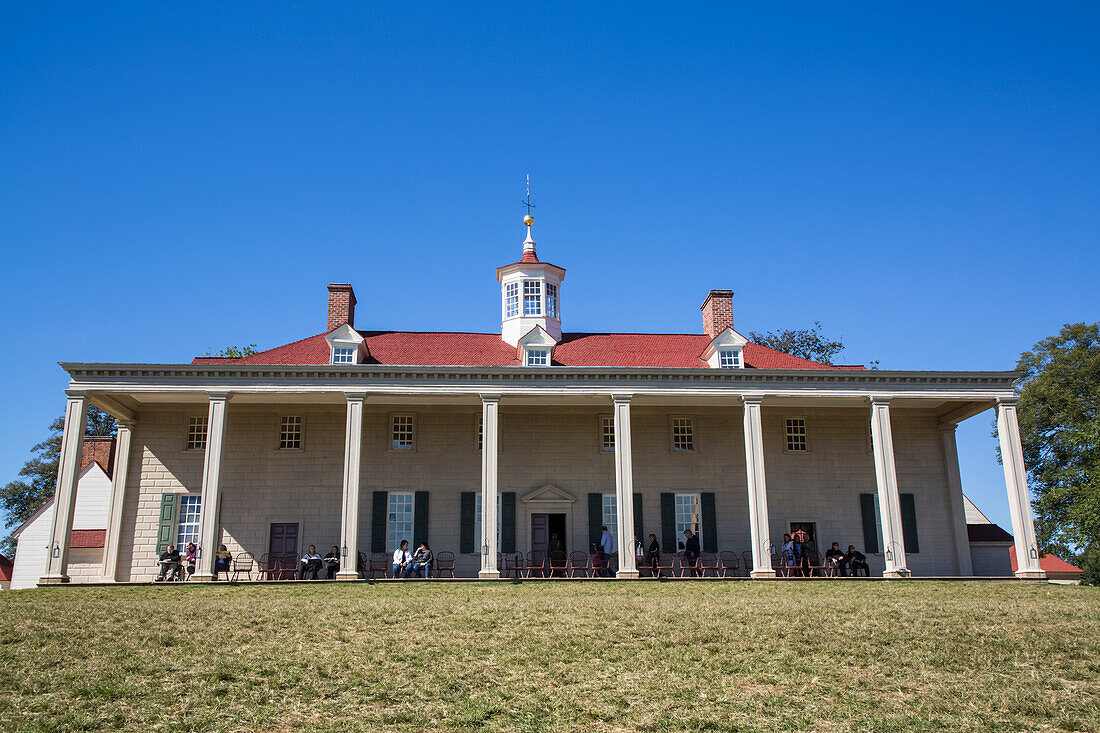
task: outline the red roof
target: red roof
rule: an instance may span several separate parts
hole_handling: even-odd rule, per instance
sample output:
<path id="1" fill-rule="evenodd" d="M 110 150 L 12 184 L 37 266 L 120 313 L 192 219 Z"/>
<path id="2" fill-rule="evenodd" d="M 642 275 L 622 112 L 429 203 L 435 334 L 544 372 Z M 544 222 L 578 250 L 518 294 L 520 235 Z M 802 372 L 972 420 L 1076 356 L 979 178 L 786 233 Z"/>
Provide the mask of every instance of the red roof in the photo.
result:
<path id="1" fill-rule="evenodd" d="M 699 357 L 712 340 L 704 334 L 565 333 L 554 351 L 554 366 L 578 367 L 704 368 L 708 365 Z M 368 363 L 385 365 L 454 366 L 520 366 L 516 351 L 494 333 L 359 331 L 365 339 L 370 356 Z M 192 363 L 224 363 L 270 365 L 324 365 L 329 363 L 330 353 L 324 333 L 242 358 L 196 357 Z M 864 369 L 863 366 L 827 365 L 783 353 L 757 344 L 749 343 L 743 348 L 746 367 L 765 369 Z"/>
<path id="2" fill-rule="evenodd" d="M 1071 573 L 1082 574 L 1083 570 L 1055 556 L 1044 554 L 1039 557 L 1040 568 L 1047 573 L 1056 573 L 1060 574 Z M 1017 571 L 1018 565 L 1016 557 L 1015 546 L 1009 549 L 1011 568 L 1013 572 Z"/>
<path id="3" fill-rule="evenodd" d="M 70 544 L 70 548 L 101 548 L 105 546 L 106 529 L 85 529 L 83 530 L 72 530 Z"/>
<path id="4" fill-rule="evenodd" d="M 0 555 L 0 581 L 8 582 L 12 579 L 13 569 L 13 561 L 2 555 Z"/>

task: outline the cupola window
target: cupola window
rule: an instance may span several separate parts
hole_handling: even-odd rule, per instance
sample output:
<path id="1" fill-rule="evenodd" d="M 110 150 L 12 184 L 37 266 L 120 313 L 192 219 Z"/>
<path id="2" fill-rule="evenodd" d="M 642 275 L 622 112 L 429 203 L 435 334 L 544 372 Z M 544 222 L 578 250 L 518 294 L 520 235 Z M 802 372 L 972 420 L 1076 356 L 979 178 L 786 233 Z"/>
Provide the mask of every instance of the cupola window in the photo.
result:
<path id="1" fill-rule="evenodd" d="M 524 294 L 524 316 L 536 316 L 541 315 L 541 294 L 540 281 L 536 280 L 526 280 L 523 282 Z"/>
<path id="2" fill-rule="evenodd" d="M 557 286 L 550 283 L 545 283 L 546 301 L 546 315 L 551 318 L 560 318 L 558 310 L 558 293 Z"/>
<path id="3" fill-rule="evenodd" d="M 505 285 L 506 305 L 506 318 L 511 318 L 519 315 L 519 283 L 513 282 Z"/>

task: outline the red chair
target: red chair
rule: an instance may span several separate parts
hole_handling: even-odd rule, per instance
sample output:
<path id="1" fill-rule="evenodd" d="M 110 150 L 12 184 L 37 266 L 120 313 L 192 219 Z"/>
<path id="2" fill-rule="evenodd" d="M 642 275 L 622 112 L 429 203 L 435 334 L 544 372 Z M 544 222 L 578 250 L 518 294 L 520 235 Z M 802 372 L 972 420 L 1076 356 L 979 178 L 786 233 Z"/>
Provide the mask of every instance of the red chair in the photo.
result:
<path id="1" fill-rule="evenodd" d="M 250 582 L 255 562 L 255 558 L 251 553 L 245 552 L 240 552 L 233 558 L 232 565 L 232 581 L 236 582 L 240 574 L 244 573 Z"/>
<path id="2" fill-rule="evenodd" d="M 527 555 L 527 560 L 524 568 L 527 578 L 531 578 L 533 573 L 537 573 L 542 577 L 546 577 L 545 570 L 545 552 L 532 550 Z"/>
<path id="3" fill-rule="evenodd" d="M 564 551 L 554 551 L 549 553 L 549 565 L 550 577 L 568 577 L 568 572 L 569 566 L 568 557 Z"/>
<path id="4" fill-rule="evenodd" d="M 381 578 L 385 579 L 390 564 L 389 560 L 390 556 L 384 553 L 375 552 L 371 554 L 369 562 L 367 580 L 374 580 L 376 576 L 380 574 Z"/>
<path id="5" fill-rule="evenodd" d="M 591 570 L 590 559 L 587 553 L 580 551 L 573 551 L 569 556 L 569 577 L 575 577 L 579 571 L 583 577 L 591 577 Z"/>
<path id="6" fill-rule="evenodd" d="M 722 551 L 719 555 L 719 559 L 721 566 L 721 573 L 722 577 L 737 577 L 739 574 L 739 562 L 737 554 L 731 551 Z"/>
<path id="7" fill-rule="evenodd" d="M 672 553 L 665 552 L 661 552 L 653 568 L 656 577 L 661 577 L 663 573 L 672 576 L 674 575 L 675 557 Z"/>
<path id="8" fill-rule="evenodd" d="M 713 577 L 719 577 L 719 558 L 713 553 L 706 553 L 702 553 L 698 559 L 697 566 L 700 577 L 705 577 L 708 571 L 713 573 Z"/>
<path id="9" fill-rule="evenodd" d="M 520 578 L 523 572 L 525 566 L 524 557 L 521 552 L 514 552 L 505 554 L 504 567 L 506 577 L 511 577 Z"/>
<path id="10" fill-rule="evenodd" d="M 443 573 L 448 573 L 450 578 L 455 578 L 455 563 L 456 561 L 454 553 L 449 551 L 444 551 L 439 553 L 435 557 L 435 566 L 433 570 L 433 574 L 435 578 L 441 577 Z"/>
<path id="11" fill-rule="evenodd" d="M 742 554 L 742 558 L 745 575 L 749 576 L 754 566 L 752 551 L 744 551 Z"/>

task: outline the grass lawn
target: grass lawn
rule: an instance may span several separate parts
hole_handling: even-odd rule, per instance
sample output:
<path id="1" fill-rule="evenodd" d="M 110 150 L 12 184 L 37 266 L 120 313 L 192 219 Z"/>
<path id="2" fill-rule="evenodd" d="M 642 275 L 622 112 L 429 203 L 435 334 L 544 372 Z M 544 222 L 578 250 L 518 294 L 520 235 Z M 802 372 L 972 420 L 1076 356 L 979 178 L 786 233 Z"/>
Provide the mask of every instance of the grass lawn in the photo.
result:
<path id="1" fill-rule="evenodd" d="M 535 730 L 924 731 L 1100 730 L 1100 589 L 1012 583 L 562 583 L 506 584 L 391 584 L 43 589 L 0 593 L 0 730 Z"/>

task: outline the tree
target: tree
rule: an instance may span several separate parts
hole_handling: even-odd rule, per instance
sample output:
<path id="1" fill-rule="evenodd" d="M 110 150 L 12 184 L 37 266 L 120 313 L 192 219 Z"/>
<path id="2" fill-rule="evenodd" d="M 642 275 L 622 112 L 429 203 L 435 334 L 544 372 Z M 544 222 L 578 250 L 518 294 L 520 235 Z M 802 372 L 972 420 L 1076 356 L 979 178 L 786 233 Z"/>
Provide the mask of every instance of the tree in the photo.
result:
<path id="1" fill-rule="evenodd" d="M 60 416 L 49 425 L 50 438 L 32 447 L 32 456 L 24 465 L 18 474 L 21 478 L 9 483 L 0 490 L 0 507 L 6 514 L 6 529 L 20 525 L 54 495 L 64 427 L 64 416 Z M 116 433 L 117 426 L 113 417 L 94 407 L 88 406 L 85 434 L 91 436 L 110 436 Z M 15 540 L 9 535 L 0 544 L 0 553 L 12 558 L 15 548 Z"/>
<path id="2" fill-rule="evenodd" d="M 1016 368 L 1022 373 L 1016 383 L 1019 395 L 1017 408 L 1023 454 L 1030 488 L 1035 498 L 1036 530 L 1041 550 L 1068 559 L 1077 560 L 1092 578 L 1100 576 L 1100 324 L 1065 324 L 1057 335 L 1041 341 L 1021 355 Z"/>
<path id="3" fill-rule="evenodd" d="M 811 329 L 771 331 L 765 333 L 749 332 L 749 341 L 792 355 L 826 364 L 833 364 L 832 359 L 845 348 L 841 340 L 829 340 L 821 334 L 821 322 L 815 321 Z"/>
<path id="4" fill-rule="evenodd" d="M 230 358 L 240 358 L 252 355 L 258 353 L 255 343 L 247 346 L 228 346 L 212 354 L 208 350 L 205 355 L 207 357 Z"/>

